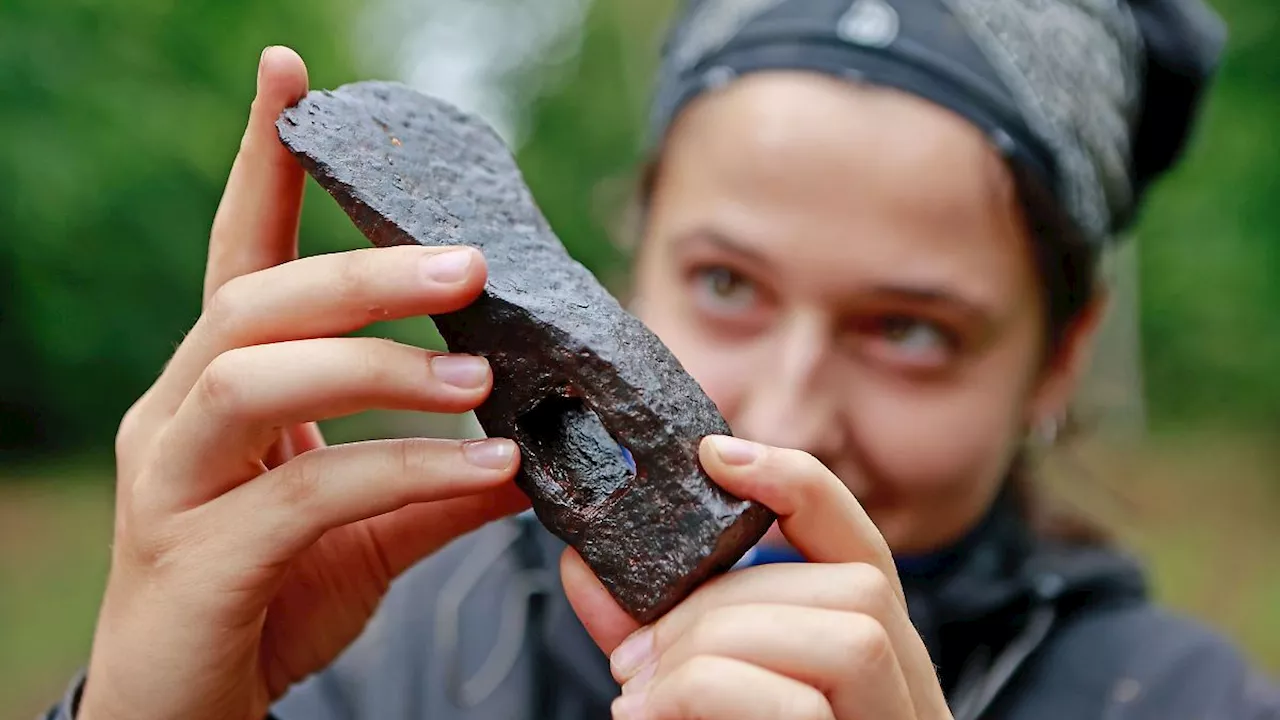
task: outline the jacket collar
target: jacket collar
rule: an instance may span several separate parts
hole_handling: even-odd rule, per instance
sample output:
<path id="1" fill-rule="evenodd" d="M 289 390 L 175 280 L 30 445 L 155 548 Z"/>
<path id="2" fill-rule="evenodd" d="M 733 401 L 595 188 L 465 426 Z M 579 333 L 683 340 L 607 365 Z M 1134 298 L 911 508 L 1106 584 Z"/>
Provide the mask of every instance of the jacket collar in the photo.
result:
<path id="1" fill-rule="evenodd" d="M 1139 563 L 1113 547 L 1074 545 L 1036 536 L 1023 518 L 1011 491 L 1002 491 L 985 518 L 962 540 L 925 563 L 903 562 L 898 569 L 909 598 L 930 605 L 938 620 L 948 624 L 977 622 L 1007 613 L 1015 607 L 1045 603 L 1059 603 L 1084 594 L 1117 598 L 1145 598 L 1147 587 Z"/>
<path id="2" fill-rule="evenodd" d="M 980 717 L 1017 671 L 1077 607 L 1143 600 L 1147 589 L 1137 563 L 1111 548 L 1070 545 L 1035 536 L 1025 521 L 1011 493 L 1005 491 L 974 530 L 954 546 L 924 562 L 899 563 L 911 619 L 930 653 L 958 720 Z"/>

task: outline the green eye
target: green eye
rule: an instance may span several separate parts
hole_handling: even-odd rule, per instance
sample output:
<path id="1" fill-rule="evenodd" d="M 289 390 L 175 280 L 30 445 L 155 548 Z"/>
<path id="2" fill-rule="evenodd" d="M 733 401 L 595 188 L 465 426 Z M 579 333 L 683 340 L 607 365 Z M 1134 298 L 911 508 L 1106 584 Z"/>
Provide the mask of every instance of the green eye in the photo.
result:
<path id="1" fill-rule="evenodd" d="M 935 324 L 909 317 L 890 317 L 881 322 L 881 334 L 885 339 L 906 352 L 914 354 L 922 354 L 949 350 L 952 344 L 951 338 Z"/>
<path id="2" fill-rule="evenodd" d="M 718 304 L 739 307 L 749 305 L 755 300 L 756 292 L 752 283 L 737 273 L 722 267 L 712 267 L 698 271 L 697 280 L 706 294 Z"/>

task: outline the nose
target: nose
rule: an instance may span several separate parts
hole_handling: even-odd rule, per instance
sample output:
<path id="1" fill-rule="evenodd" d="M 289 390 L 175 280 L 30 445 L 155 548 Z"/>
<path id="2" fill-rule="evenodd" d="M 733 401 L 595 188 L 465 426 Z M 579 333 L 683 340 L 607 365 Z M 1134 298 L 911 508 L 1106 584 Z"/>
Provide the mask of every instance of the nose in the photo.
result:
<path id="1" fill-rule="evenodd" d="M 838 452 L 841 436 L 838 407 L 840 393 L 831 369 L 833 347 L 826 323 L 819 315 L 798 313 L 776 326 L 779 330 L 763 340 L 748 388 L 731 423 L 736 435 L 769 445 L 806 451 L 823 460 Z"/>

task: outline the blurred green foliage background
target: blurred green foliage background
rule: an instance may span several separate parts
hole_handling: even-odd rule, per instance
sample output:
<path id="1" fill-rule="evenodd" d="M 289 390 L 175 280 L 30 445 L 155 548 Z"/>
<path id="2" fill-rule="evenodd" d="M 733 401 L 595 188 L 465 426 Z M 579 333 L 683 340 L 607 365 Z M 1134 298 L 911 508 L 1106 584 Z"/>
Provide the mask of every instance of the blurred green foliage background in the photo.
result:
<path id="1" fill-rule="evenodd" d="M 0 176 L 5 190 L 0 196 L 0 343 L 0 447 L 10 455 L 103 448 L 123 410 L 147 385 L 197 312 L 204 241 L 252 94 L 256 53 L 269 42 L 288 42 L 304 54 L 317 87 L 395 73 L 389 58 L 358 63 L 350 39 L 361 5 L 341 2 L 292 3 L 8 0 L 0 14 Z M 1274 51 L 1279 11 L 1265 0 L 1217 0 L 1233 31 L 1230 51 L 1187 162 L 1154 195 L 1138 234 L 1142 257 L 1143 341 L 1149 398 L 1156 423 L 1280 426 L 1280 281 L 1280 243 L 1275 241 L 1280 215 L 1280 143 L 1273 142 L 1273 125 L 1280 116 L 1280 55 Z M 536 86 L 540 75 L 557 79 L 544 93 L 524 98 L 519 159 L 547 215 L 576 256 L 603 275 L 621 270 L 622 257 L 611 241 L 633 172 L 639 161 L 650 73 L 671 0 L 649 3 L 602 0 L 591 5 L 579 51 L 552 63 L 530 63 L 502 77 L 506 88 Z M 312 253 L 362 245 L 327 198 L 313 195 L 307 207 L 304 247 Z"/>
<path id="2" fill-rule="evenodd" d="M 196 0 L 6 0 L 0 6 L 0 461 L 0 701 L 0 717 L 15 703 L 23 712 L 83 657 L 103 574 L 110 519 L 109 448 L 121 413 L 148 386 L 197 314 L 207 232 L 252 99 L 257 54 L 268 43 L 290 44 L 307 59 L 314 88 L 360 79 L 404 75 L 413 31 L 408 2 Z M 1280 114 L 1280 8 L 1271 0 L 1212 0 L 1231 25 L 1230 49 L 1186 163 L 1155 192 L 1139 229 L 1142 348 L 1154 436 L 1122 458 L 1105 452 L 1100 463 L 1124 476 L 1121 495 L 1163 498 L 1147 516 L 1120 511 L 1136 530 L 1133 542 L 1151 554 L 1170 600 L 1226 626 L 1273 667 L 1280 667 L 1280 579 L 1272 561 L 1241 551 L 1240 543 L 1274 545 L 1280 523 L 1280 457 L 1268 448 L 1280 431 L 1280 148 L 1274 137 Z M 495 81 L 514 106 L 518 159 L 547 216 L 576 257 L 611 282 L 625 274 L 625 255 L 617 245 L 631 182 L 641 160 L 650 76 L 673 0 L 565 0 L 584 14 L 582 27 L 559 38 L 550 51 L 503 69 Z M 312 184 L 304 215 L 302 248 L 310 254 L 365 245 L 334 204 Z M 1186 544 L 1187 533 L 1161 530 L 1165 522 L 1198 522 L 1204 507 L 1216 507 L 1222 524 L 1205 523 L 1206 541 Z M 1232 600 L 1196 594 L 1225 564 L 1235 569 Z M 369 331 L 419 342 L 432 342 L 430 323 L 408 322 Z M 457 2 L 421 1 L 420 23 L 459 10 Z M 469 0 L 495 12 L 537 6 L 532 0 Z M 338 426 L 340 435 L 378 432 L 372 423 Z"/>

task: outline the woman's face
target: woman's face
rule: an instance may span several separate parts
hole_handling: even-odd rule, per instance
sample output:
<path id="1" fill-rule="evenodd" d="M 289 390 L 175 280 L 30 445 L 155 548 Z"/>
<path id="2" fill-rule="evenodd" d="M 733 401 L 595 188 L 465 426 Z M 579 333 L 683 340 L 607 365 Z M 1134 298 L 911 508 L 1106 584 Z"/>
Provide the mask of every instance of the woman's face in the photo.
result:
<path id="1" fill-rule="evenodd" d="M 1029 426 L 1063 408 L 1073 383 L 1082 332 L 1072 334 L 1059 358 L 1045 358 L 1043 297 L 1010 176 L 983 136 L 964 120 L 919 99 L 893 91 L 864 88 L 813 73 L 752 74 L 690 104 L 670 132 L 654 188 L 635 280 L 634 309 L 708 392 L 739 437 L 812 452 L 851 488 L 898 553 L 934 550 L 964 533 L 989 506 Z"/>

